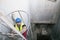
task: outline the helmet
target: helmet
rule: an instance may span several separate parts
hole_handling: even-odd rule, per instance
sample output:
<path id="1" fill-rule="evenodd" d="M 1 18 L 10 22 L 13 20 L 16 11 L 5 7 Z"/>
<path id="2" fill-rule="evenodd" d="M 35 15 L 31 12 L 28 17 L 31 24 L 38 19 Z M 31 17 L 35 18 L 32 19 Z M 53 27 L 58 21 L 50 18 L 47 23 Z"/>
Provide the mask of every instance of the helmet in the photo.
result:
<path id="1" fill-rule="evenodd" d="M 21 22 L 21 19 L 20 18 L 16 18 L 15 22 L 16 20 L 16 24 L 17 23 Z"/>

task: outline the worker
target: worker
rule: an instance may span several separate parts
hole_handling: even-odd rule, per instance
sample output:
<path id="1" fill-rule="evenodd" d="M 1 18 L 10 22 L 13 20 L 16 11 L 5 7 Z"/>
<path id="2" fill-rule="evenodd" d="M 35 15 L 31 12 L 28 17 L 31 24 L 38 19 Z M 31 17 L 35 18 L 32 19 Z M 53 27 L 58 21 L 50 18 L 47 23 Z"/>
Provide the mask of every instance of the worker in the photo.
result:
<path id="1" fill-rule="evenodd" d="M 16 18 L 15 22 L 16 20 L 16 22 L 15 26 L 16 30 L 20 31 L 25 38 L 26 38 L 27 34 L 27 30 L 26 26 L 22 21 L 20 18 Z"/>

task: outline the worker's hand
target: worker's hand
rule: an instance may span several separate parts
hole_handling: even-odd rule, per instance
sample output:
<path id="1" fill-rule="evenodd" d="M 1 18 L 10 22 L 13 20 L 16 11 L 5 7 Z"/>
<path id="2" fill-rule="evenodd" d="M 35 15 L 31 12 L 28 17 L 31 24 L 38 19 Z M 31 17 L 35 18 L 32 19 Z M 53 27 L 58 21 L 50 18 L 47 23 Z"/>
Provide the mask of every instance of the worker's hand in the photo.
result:
<path id="1" fill-rule="evenodd" d="M 12 32 L 9 37 L 15 38 L 13 37 L 15 36 Z"/>

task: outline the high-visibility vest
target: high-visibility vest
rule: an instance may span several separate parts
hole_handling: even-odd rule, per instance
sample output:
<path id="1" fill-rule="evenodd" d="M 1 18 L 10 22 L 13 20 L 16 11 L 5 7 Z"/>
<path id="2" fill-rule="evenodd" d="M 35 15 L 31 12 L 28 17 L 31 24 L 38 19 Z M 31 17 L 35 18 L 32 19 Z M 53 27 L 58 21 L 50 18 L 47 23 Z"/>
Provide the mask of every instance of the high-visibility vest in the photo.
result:
<path id="1" fill-rule="evenodd" d="M 24 25 L 22 22 L 19 28 L 16 23 L 15 28 L 17 29 L 15 30 L 21 31 L 22 29 L 23 24 Z M 23 34 L 23 35 L 26 39 L 27 33 L 27 32 L 26 30 Z M 20 30 L 18 29 L 20 28 Z"/>
<path id="2" fill-rule="evenodd" d="M 16 23 L 15 28 L 17 29 L 15 30 L 21 31 L 22 29 L 23 24 L 24 25 L 22 22 L 19 28 Z"/>

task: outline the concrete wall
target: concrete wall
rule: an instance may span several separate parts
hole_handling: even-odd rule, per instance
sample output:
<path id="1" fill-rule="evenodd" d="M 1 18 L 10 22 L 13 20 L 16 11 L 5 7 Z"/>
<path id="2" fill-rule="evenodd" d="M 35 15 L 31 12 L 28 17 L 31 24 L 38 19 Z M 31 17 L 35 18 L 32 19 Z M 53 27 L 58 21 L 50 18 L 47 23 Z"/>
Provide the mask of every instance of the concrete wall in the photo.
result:
<path id="1" fill-rule="evenodd" d="M 54 26 L 52 26 L 52 36 L 54 40 L 60 40 L 60 0 L 57 0 L 56 2 L 48 1 L 48 0 L 31 0 L 31 4 L 30 4 L 31 6 L 30 6 L 31 15 L 32 15 L 31 20 L 33 24 L 33 22 L 36 22 L 36 23 L 40 21 L 46 21 L 47 22 L 47 21 L 50 21 L 52 20 L 57 23 Z M 57 18 L 57 21 L 55 20 Z M 55 16 L 55 19 L 54 16 Z M 56 16 L 55 15 L 56 15 Z"/>
<path id="2" fill-rule="evenodd" d="M 52 34 L 54 38 L 54 40 L 60 40 L 60 10 L 58 13 L 58 17 L 57 22 L 53 27 Z M 60 9 L 60 4 L 58 2 L 59 6 L 59 11 Z M 60 3 L 60 0 L 59 1 Z"/>
<path id="3" fill-rule="evenodd" d="M 32 18 L 32 23 L 35 22 L 41 22 L 41 23 L 46 21 L 46 22 L 50 21 L 53 22 L 57 22 L 55 21 L 57 17 L 56 13 L 57 14 L 59 7 L 58 9 L 59 5 L 58 7 L 59 3 L 59 0 L 58 0 L 55 2 L 50 1 L 46 0 L 31 0 L 30 9 L 32 17 L 31 20 Z"/>
<path id="4" fill-rule="evenodd" d="M 4 11 L 6 14 L 7 12 L 7 14 L 20 9 L 21 10 L 27 11 L 28 13 L 29 9 L 29 2 L 28 1 L 30 0 L 0 0 L 0 10 Z"/>

